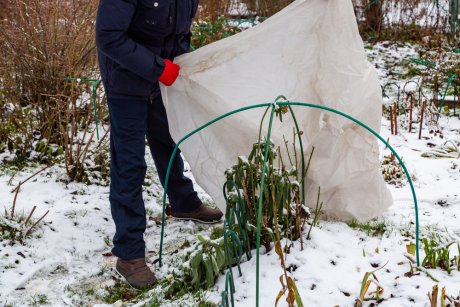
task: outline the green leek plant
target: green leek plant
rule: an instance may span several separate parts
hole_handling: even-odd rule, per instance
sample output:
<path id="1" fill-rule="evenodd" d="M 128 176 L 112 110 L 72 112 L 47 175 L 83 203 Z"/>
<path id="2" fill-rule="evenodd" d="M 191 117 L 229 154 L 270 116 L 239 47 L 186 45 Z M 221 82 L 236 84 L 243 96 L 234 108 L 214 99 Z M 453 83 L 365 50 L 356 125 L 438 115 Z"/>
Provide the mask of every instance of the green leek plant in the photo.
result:
<path id="1" fill-rule="evenodd" d="M 458 256 L 452 256 L 450 252 L 450 247 L 454 245 L 456 242 L 451 242 L 444 244 L 442 244 L 434 239 L 422 238 L 422 242 L 424 247 L 425 257 L 422 262 L 422 267 L 434 269 L 438 267 L 446 271 L 450 274 L 454 270 L 460 271 L 460 244 L 457 243 Z"/>
<path id="2" fill-rule="evenodd" d="M 301 139 L 302 132 L 297 129 L 293 129 L 293 136 L 292 149 L 286 139 L 283 147 L 277 146 L 272 142 L 262 138 L 262 129 L 264 120 L 270 108 L 268 108 L 261 121 L 258 142 L 254 144 L 248 157 L 242 156 L 238 157 L 238 163 L 226 170 L 227 183 L 225 189 L 227 204 L 227 219 L 231 218 L 236 208 L 240 208 L 248 224 L 248 245 L 243 248 L 251 249 L 257 246 L 257 239 L 256 226 L 258 222 L 258 212 L 260 197 L 262 197 L 261 216 L 262 224 L 260 238 L 260 244 L 264 246 L 268 252 L 274 243 L 276 253 L 279 257 L 283 274 L 279 277 L 282 287 L 276 299 L 276 306 L 283 295 L 287 294 L 286 299 L 289 306 L 303 306 L 296 284 L 294 279 L 287 274 L 284 253 L 289 253 L 290 244 L 286 243 L 283 250 L 281 243 L 282 237 L 288 242 L 300 240 L 303 248 L 303 234 L 306 222 L 310 216 L 310 211 L 305 205 L 304 185 L 305 177 L 313 155 L 313 150 L 306 168 L 303 161 L 299 162 L 296 140 L 299 140 L 301 150 L 300 157 L 303 157 L 303 149 Z M 317 204 L 315 214 L 315 219 L 311 224 L 308 234 L 310 238 L 311 228 L 318 223 L 322 205 L 318 192 Z M 276 109 L 275 113 L 281 122 L 284 115 L 291 110 L 285 106 Z M 238 230 L 242 230 L 240 225 L 234 225 Z M 266 185 L 261 184 L 264 178 Z M 298 170 L 301 163 L 301 171 Z"/>

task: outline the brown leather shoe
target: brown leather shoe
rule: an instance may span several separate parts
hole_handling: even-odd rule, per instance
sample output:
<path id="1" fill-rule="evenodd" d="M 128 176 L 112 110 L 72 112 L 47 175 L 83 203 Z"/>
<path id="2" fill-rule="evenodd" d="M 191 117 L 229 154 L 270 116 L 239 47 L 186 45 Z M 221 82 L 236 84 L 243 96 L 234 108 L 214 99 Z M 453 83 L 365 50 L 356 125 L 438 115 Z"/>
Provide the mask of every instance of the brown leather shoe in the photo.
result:
<path id="1" fill-rule="evenodd" d="M 116 265 L 116 269 L 119 274 L 125 278 L 128 283 L 133 287 L 140 290 L 144 289 L 148 287 L 152 286 L 158 282 L 155 276 L 146 264 L 145 258 L 141 258 L 130 260 L 125 260 L 118 258 Z"/>
<path id="2" fill-rule="evenodd" d="M 200 207 L 191 212 L 172 212 L 172 216 L 177 219 L 184 220 L 191 220 L 207 224 L 214 224 L 220 222 L 222 218 L 223 214 L 219 209 L 215 209 L 211 208 L 201 205 Z"/>

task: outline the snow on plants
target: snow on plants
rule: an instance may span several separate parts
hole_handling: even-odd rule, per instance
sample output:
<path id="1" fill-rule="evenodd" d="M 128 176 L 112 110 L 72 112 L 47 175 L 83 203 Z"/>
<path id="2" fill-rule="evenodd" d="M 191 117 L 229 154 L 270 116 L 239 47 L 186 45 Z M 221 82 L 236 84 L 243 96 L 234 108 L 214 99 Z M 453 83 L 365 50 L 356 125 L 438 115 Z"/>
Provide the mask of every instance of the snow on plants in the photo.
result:
<path id="1" fill-rule="evenodd" d="M 49 211 L 28 235 L 13 241 L 2 236 L 0 240 L 0 306 L 216 306 L 221 300 L 221 294 L 225 289 L 226 276 L 221 273 L 222 256 L 214 249 L 222 243 L 215 237 L 222 225 L 210 226 L 167 218 L 164 245 L 164 265 L 160 268 L 157 263 L 160 238 L 160 222 L 162 190 L 151 156 L 146 155 L 148 170 L 143 190 L 147 213 L 146 258 L 161 281 L 155 288 L 142 292 L 133 291 L 122 282 L 113 271 L 115 260 L 110 251 L 114 228 L 109 205 L 109 188 L 103 179 L 97 181 L 98 176 L 86 183 L 69 182 L 64 165 L 58 162 L 25 182 L 28 178 L 44 167 L 35 164 L 19 169 L 6 162 L 0 166 L 0 227 L 11 212 L 15 196 L 14 189 L 23 181 L 16 200 L 16 224 L 27 224 L 26 231 Z M 391 133 L 390 116 L 382 117 L 382 136 L 392 144 L 403 158 L 414 182 L 419 204 L 422 266 L 418 268 L 414 260 L 415 227 L 413 202 L 405 177 L 400 175 L 395 184 L 388 184 L 394 199 L 394 205 L 380 218 L 365 224 L 325 220 L 307 221 L 316 225 L 307 241 L 308 227 L 303 227 L 300 236 L 304 240 L 288 240 L 289 251 L 284 250 L 286 240 L 281 240 L 284 264 L 280 265 L 280 255 L 272 242 L 260 250 L 260 306 L 274 306 L 282 286 L 280 276 L 286 285 L 286 276 L 292 279 L 304 306 L 400 306 L 405 307 L 458 305 L 460 300 L 460 273 L 458 269 L 460 234 L 458 219 L 460 215 L 460 119 L 452 114 L 441 113 L 432 130 L 428 125 L 419 125 L 418 116 L 414 115 L 414 125 L 412 131 L 404 120 L 405 113 L 401 112 L 397 117 L 399 131 Z M 410 66 L 405 64 L 405 59 L 419 55 L 414 47 L 407 44 L 396 46 L 388 42 L 367 47 L 371 61 L 376 65 L 383 82 L 405 82 L 410 79 Z M 235 306 L 255 306 L 256 256 L 241 262 L 242 275 L 235 274 Z M 198 257 L 194 260 L 201 269 L 200 282 L 189 288 L 178 282 L 174 291 L 168 291 L 176 278 L 197 279 L 194 271 L 183 270 L 192 262 L 183 261 L 187 255 L 193 256 L 197 249 L 205 250 L 208 256 Z M 391 152 L 382 145 L 381 152 L 382 169 L 391 164 Z M 208 195 L 197 186 L 201 198 L 207 203 L 212 203 Z M 102 149 L 93 143 L 88 150 L 97 154 Z M 284 298 L 279 300 L 278 306 L 289 306 Z M 387 100 L 395 101 L 394 95 L 389 91 Z M 30 222 L 24 223 L 35 206 Z M 186 175 L 193 178 L 191 171 L 187 166 Z M 2 157 L 8 159 L 8 152 L 3 152 Z M 100 170 L 90 170 L 90 175 Z M 287 229 L 280 228 L 281 234 Z"/>

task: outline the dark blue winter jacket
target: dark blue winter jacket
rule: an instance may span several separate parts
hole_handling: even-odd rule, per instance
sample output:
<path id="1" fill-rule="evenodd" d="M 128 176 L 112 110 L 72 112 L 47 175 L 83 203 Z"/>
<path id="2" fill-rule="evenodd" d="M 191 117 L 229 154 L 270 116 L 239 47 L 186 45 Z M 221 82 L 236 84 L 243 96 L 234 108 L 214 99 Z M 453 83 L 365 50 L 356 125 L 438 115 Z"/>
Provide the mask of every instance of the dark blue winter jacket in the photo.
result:
<path id="1" fill-rule="evenodd" d="M 100 0 L 96 23 L 96 39 L 101 75 L 107 94 L 110 98 L 148 98 L 158 94 L 159 89 L 157 80 L 162 73 L 165 65 L 163 58 L 171 59 L 190 50 L 190 28 L 192 20 L 196 13 L 198 5 L 198 0 Z"/>

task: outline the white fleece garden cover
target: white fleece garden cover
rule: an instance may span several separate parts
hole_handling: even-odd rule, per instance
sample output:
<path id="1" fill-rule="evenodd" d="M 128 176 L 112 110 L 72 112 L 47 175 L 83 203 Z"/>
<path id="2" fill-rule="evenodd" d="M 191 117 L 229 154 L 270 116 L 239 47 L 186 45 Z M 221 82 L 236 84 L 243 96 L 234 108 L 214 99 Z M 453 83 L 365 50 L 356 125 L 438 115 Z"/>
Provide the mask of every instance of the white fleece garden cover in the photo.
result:
<path id="1" fill-rule="evenodd" d="M 176 62 L 182 67 L 180 76 L 172 87 L 161 89 L 168 115 L 171 133 L 176 142 L 198 127 L 228 112 L 245 106 L 273 101 L 282 94 L 290 101 L 314 103 L 338 109 L 364 122 L 376 131 L 380 130 L 382 103 L 381 90 L 375 70 L 367 60 L 350 0 L 297 0 L 282 11 L 255 27 L 177 58 Z M 320 185 L 324 211 L 327 216 L 344 220 L 356 219 L 363 222 L 377 216 L 392 204 L 392 197 L 383 180 L 379 168 L 379 149 L 377 139 L 366 130 L 351 121 L 329 112 L 295 105 L 294 110 L 303 131 L 303 141 L 306 147 L 305 158 L 309 158 L 312 146 L 315 147 L 306 185 L 307 204 L 313 208 L 316 204 L 317 190 Z M 221 209 L 225 209 L 222 187 L 226 180 L 223 172 L 236 163 L 238 156 L 248 156 L 258 137 L 259 123 L 265 109 L 256 109 L 234 115 L 207 128 L 181 144 L 180 148 L 191 167 L 196 180 L 213 199 Z M 282 124 L 275 120 L 272 140 L 283 147 L 283 135 L 292 139 L 293 120 L 287 114 Z"/>

